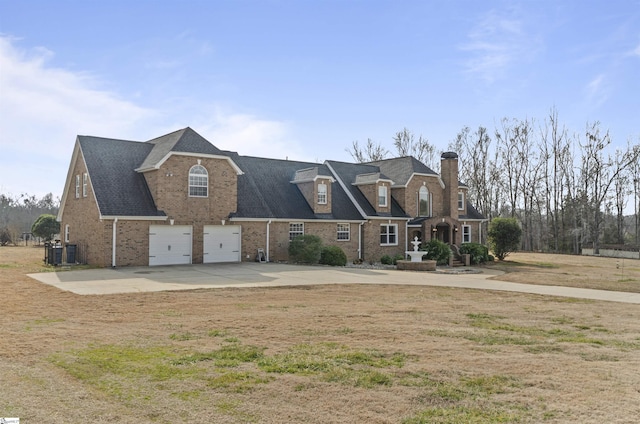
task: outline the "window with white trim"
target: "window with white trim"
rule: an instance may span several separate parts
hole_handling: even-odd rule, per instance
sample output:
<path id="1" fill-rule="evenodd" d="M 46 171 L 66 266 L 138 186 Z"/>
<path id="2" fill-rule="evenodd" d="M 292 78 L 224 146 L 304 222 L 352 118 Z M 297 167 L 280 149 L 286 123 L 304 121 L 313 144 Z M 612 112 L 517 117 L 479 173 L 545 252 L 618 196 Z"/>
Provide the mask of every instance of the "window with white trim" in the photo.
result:
<path id="1" fill-rule="evenodd" d="M 208 197 L 208 173 L 206 169 L 201 165 L 194 165 L 189 172 L 189 197 Z"/>
<path id="2" fill-rule="evenodd" d="M 290 223 L 289 226 L 289 241 L 293 240 L 296 236 L 304 235 L 304 223 Z"/>
<path id="3" fill-rule="evenodd" d="M 458 191 L 458 210 L 464 210 L 464 202 L 465 204 L 464 197 L 464 192 L 460 191 L 459 193 Z"/>
<path id="4" fill-rule="evenodd" d="M 398 224 L 382 224 L 380 227 L 380 245 L 382 246 L 397 245 L 398 243 L 397 233 L 398 233 Z"/>
<path id="5" fill-rule="evenodd" d="M 462 243 L 470 243 L 471 241 L 471 226 L 467 225 L 462 225 Z"/>
<path id="6" fill-rule="evenodd" d="M 382 207 L 386 207 L 387 205 L 387 195 L 388 195 L 386 186 L 379 186 L 378 189 L 378 206 Z"/>
<path id="7" fill-rule="evenodd" d="M 323 183 L 319 183 L 317 187 L 318 204 L 327 204 L 327 185 Z"/>
<path id="8" fill-rule="evenodd" d="M 337 240 L 340 241 L 349 241 L 350 239 L 350 224 L 348 223 L 338 223 L 337 226 Z"/>
<path id="9" fill-rule="evenodd" d="M 65 225 L 64 234 L 64 240 L 67 244 L 70 240 L 70 225 L 68 224 Z"/>
<path id="10" fill-rule="evenodd" d="M 78 198 L 80 197 L 80 175 L 76 175 L 75 193 L 75 197 Z"/>
<path id="11" fill-rule="evenodd" d="M 88 191 L 88 175 L 89 174 L 85 173 L 83 175 L 83 180 L 82 189 L 83 197 L 87 197 Z"/>
<path id="12" fill-rule="evenodd" d="M 422 186 L 419 191 L 418 200 L 418 216 L 424 217 L 431 216 L 430 211 L 429 192 L 426 186 Z"/>

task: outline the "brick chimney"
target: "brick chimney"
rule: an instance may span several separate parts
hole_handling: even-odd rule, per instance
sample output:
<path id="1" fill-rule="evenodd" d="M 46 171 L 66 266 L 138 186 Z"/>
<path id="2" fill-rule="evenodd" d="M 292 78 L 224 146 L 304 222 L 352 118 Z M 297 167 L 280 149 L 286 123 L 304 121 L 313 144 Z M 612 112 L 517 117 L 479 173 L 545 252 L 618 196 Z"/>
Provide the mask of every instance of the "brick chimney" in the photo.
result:
<path id="1" fill-rule="evenodd" d="M 458 190 L 459 186 L 458 173 L 458 155 L 454 152 L 446 152 L 441 155 L 441 177 L 444 184 L 445 185 L 443 199 L 443 212 L 445 216 L 449 216 L 453 219 L 458 220 Z"/>

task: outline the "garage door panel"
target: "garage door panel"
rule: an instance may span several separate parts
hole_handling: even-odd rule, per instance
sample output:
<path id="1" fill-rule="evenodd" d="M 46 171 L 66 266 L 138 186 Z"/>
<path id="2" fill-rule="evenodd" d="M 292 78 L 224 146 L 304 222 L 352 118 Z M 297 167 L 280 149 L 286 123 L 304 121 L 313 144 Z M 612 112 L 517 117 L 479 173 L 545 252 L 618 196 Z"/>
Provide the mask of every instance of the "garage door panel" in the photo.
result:
<path id="1" fill-rule="evenodd" d="M 203 263 L 231 262 L 239 262 L 241 259 L 240 245 L 241 241 L 241 226 L 211 226 L 204 226 L 203 237 Z"/>
<path id="2" fill-rule="evenodd" d="M 160 265 L 191 264 L 192 236 L 192 226 L 150 226 L 149 237 L 149 266 Z"/>

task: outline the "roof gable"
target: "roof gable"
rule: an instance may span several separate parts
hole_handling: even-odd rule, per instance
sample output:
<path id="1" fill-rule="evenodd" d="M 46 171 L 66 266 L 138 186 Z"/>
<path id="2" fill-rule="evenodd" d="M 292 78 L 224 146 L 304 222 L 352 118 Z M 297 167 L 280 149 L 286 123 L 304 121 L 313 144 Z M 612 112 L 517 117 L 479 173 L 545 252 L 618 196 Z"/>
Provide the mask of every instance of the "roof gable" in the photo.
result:
<path id="1" fill-rule="evenodd" d="M 110 139 L 87 136 L 78 136 L 78 141 L 82 155 L 84 158 L 93 191 L 101 216 L 165 216 L 163 212 L 157 210 L 155 203 L 146 183 L 144 176 L 135 170 L 147 156 L 153 147 L 145 143 L 124 140 Z"/>
<path id="2" fill-rule="evenodd" d="M 223 152 L 208 141 L 192 129 L 188 127 L 151 140 L 144 143 L 153 146 L 148 155 L 138 168 L 138 172 L 152 169 L 156 169 L 173 153 L 201 155 L 225 156 Z"/>
<path id="3" fill-rule="evenodd" d="M 382 172 L 394 181 L 395 185 L 402 186 L 406 186 L 407 184 L 414 174 L 431 175 L 438 177 L 437 173 L 418 160 L 411 156 L 402 157 L 389 159 L 378 161 L 368 163 L 379 167 L 380 171 Z"/>

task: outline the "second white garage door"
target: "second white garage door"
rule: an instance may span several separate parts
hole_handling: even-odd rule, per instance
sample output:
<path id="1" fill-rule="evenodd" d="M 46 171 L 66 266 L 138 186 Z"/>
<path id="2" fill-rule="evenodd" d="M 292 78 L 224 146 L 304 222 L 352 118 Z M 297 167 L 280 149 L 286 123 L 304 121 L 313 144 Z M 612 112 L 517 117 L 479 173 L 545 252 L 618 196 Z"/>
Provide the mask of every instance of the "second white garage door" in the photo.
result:
<path id="1" fill-rule="evenodd" d="M 203 263 L 232 262 L 239 262 L 241 258 L 240 244 L 241 244 L 241 226 L 227 225 L 223 226 L 217 225 L 206 225 L 203 230 Z"/>
<path id="2" fill-rule="evenodd" d="M 162 265 L 191 264 L 192 242 L 192 227 L 177 225 L 173 226 L 165 225 L 151 225 L 149 228 L 149 266 Z"/>

